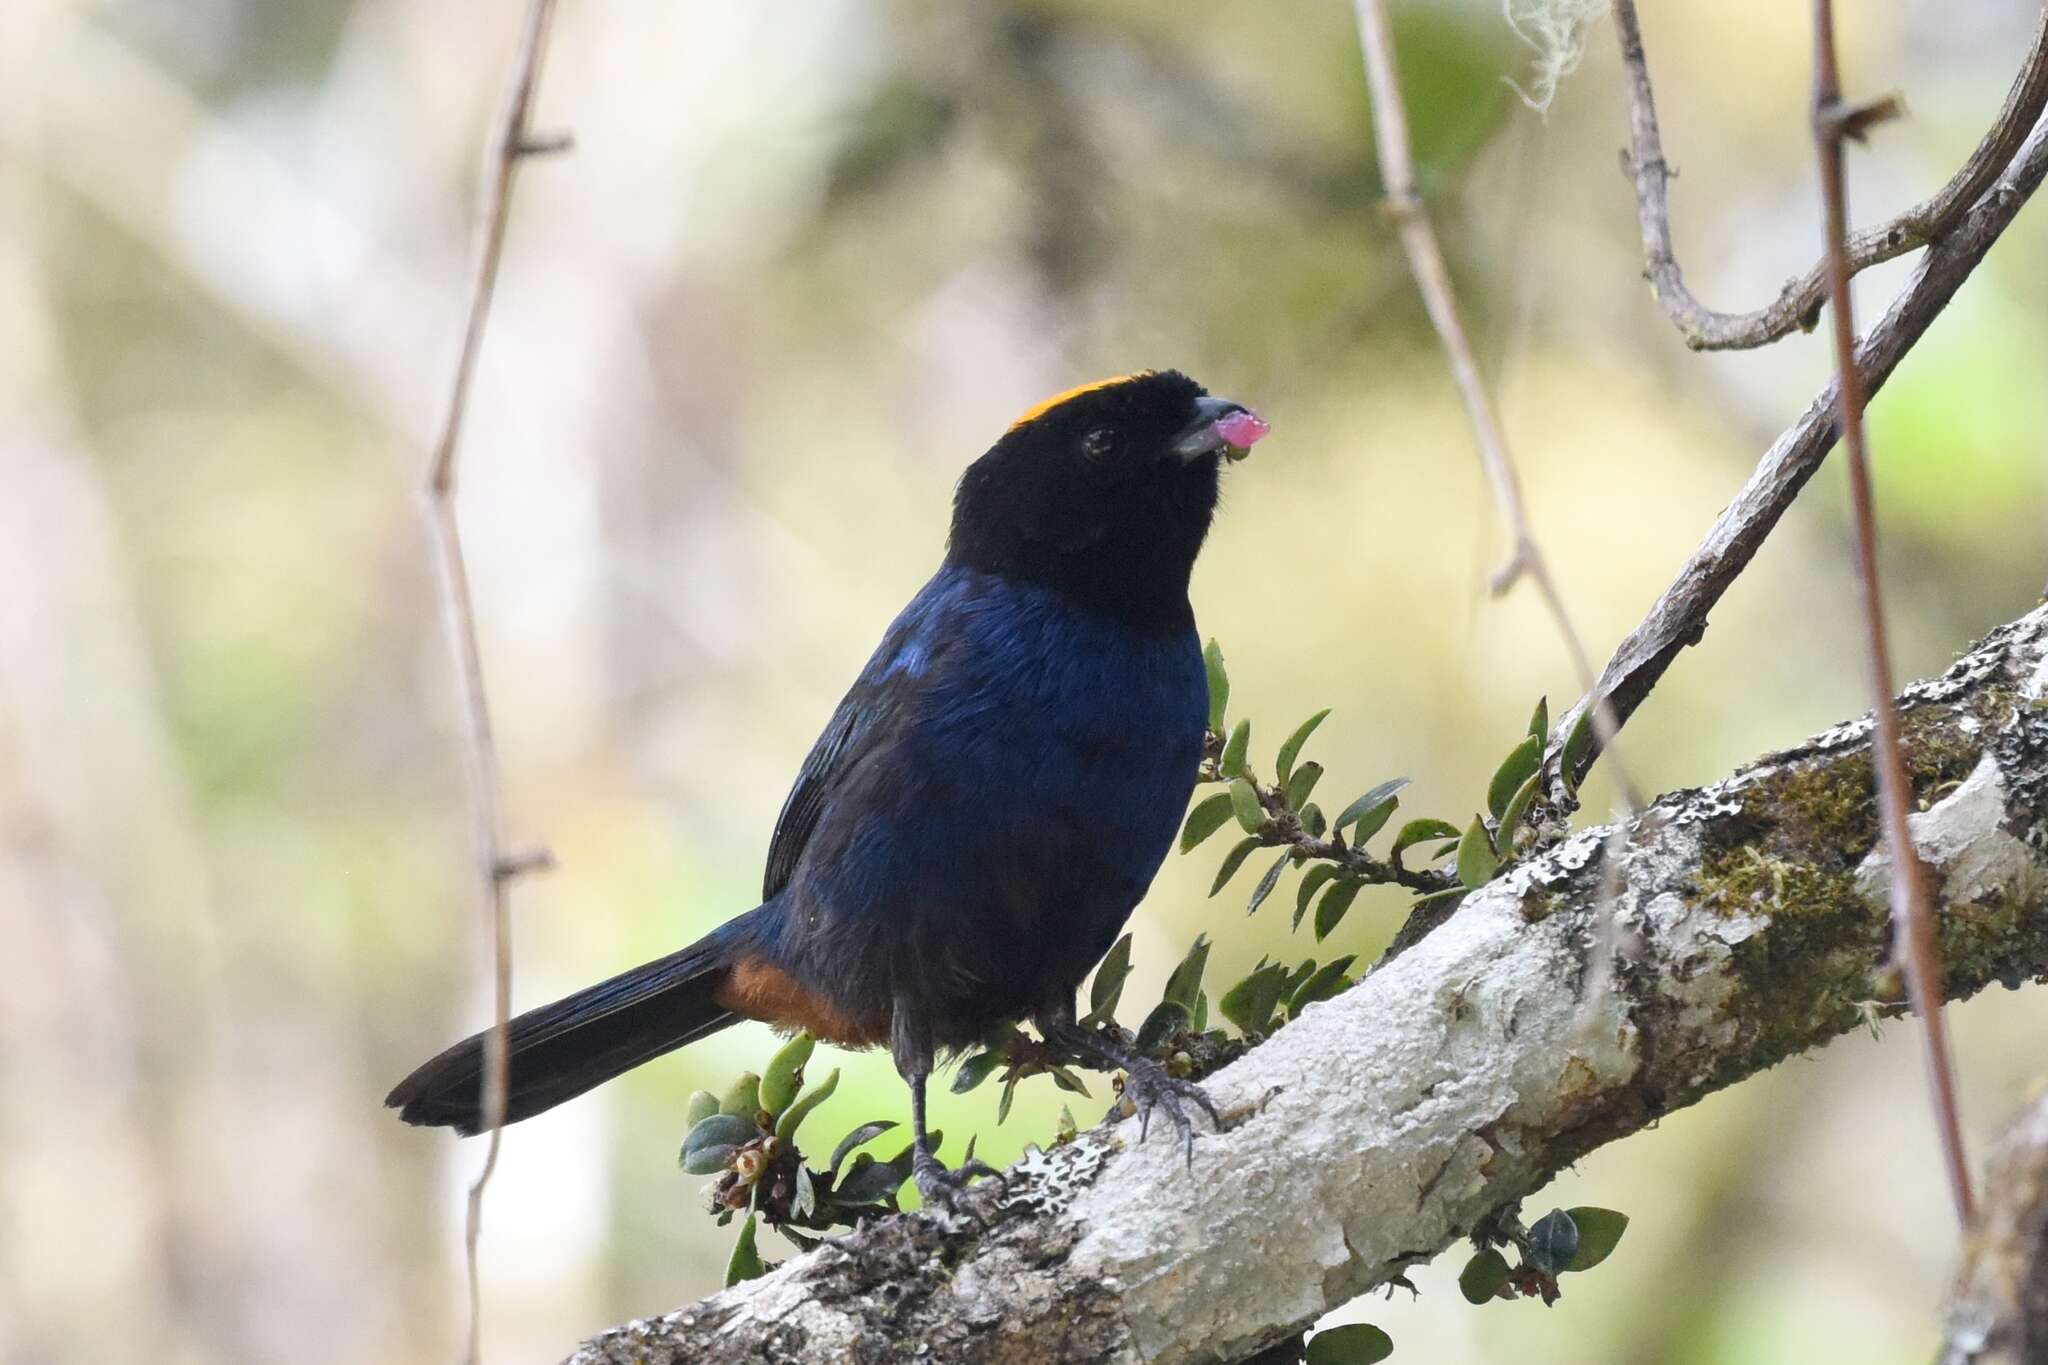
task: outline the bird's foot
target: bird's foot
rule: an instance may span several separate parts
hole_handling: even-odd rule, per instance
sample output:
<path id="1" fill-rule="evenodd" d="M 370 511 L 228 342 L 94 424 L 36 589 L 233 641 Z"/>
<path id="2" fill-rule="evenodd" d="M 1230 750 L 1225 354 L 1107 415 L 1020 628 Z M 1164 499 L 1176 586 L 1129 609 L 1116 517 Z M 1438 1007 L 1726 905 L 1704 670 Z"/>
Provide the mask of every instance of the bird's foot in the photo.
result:
<path id="1" fill-rule="evenodd" d="M 966 1222 L 978 1226 L 984 1222 L 967 1201 L 971 1181 L 977 1177 L 991 1177 L 1001 1181 L 1001 1173 L 986 1163 L 970 1157 L 956 1169 L 949 1169 L 929 1151 L 918 1150 L 913 1159 L 913 1178 L 926 1210 L 949 1230 L 959 1230 Z"/>
<path id="2" fill-rule="evenodd" d="M 1215 1127 L 1220 1130 L 1222 1122 L 1218 1109 L 1200 1085 L 1174 1076 L 1161 1064 L 1148 1058 L 1132 1058 L 1127 1064 L 1122 1097 L 1130 1103 L 1140 1120 L 1140 1143 L 1147 1138 L 1152 1111 L 1157 1108 L 1165 1112 L 1185 1146 L 1188 1165 L 1192 1168 L 1194 1132 L 1192 1122 L 1182 1103 L 1191 1104 L 1206 1113 Z"/>

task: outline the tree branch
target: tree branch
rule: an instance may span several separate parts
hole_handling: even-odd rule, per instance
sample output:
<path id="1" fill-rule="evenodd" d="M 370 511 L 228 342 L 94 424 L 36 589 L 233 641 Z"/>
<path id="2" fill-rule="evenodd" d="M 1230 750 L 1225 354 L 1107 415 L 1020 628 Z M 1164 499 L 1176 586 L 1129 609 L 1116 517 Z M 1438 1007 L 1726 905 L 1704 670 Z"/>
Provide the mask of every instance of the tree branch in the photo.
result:
<path id="1" fill-rule="evenodd" d="M 1987 1163 L 1981 1224 L 1973 1231 L 1951 1303 L 1940 1365 L 2028 1365 L 2048 1357 L 2048 1096 L 2041 1097 L 2015 1120 Z"/>
<path id="2" fill-rule="evenodd" d="M 1745 349 L 1763 346 L 1815 323 L 1827 290 L 1825 259 L 1786 285 L 1773 303 L 1748 313 L 1723 313 L 1703 305 L 1686 286 L 1674 249 L 1669 219 L 1668 184 L 1673 174 L 1665 158 L 1634 0 L 1613 0 L 1629 103 L 1631 146 L 1622 163 L 1636 190 L 1646 275 L 1661 306 L 1692 349 Z M 1933 196 L 1882 225 L 1850 237 L 1847 248 L 1851 274 L 1940 240 L 1955 228 L 2012 159 L 2048 104 L 2048 6 L 2044 6 L 2025 60 L 1991 128 L 1956 174 Z"/>
<path id="3" fill-rule="evenodd" d="M 1612 706 L 1618 724 L 1625 724 L 1684 647 L 1698 642 L 1720 597 L 1744 570 L 1831 449 L 1836 438 L 1837 388 L 1831 380 L 1794 424 L 1780 436 L 1643 621 L 1621 642 L 1603 671 L 1595 692 Z M 1992 247 L 2048 173 L 2048 117 L 2038 122 L 2004 173 L 1945 236 L 1930 246 L 1910 283 L 1857 346 L 1857 365 L 1869 395 L 1875 395 Z M 1574 804 L 1557 778 L 1564 746 L 1589 703 L 1583 697 L 1555 726 L 1546 757 L 1553 802 L 1567 810 Z M 1598 736 L 1574 750 L 1574 776 L 1581 779 L 1599 753 Z"/>
<path id="4" fill-rule="evenodd" d="M 1716 1090 L 1899 1008 L 1889 951 L 1867 716 L 1763 759 L 1713 787 L 1664 796 L 1621 832 L 1592 828 L 1476 890 L 1443 928 L 1208 1079 L 1229 1127 L 1198 1142 L 1191 1171 L 1173 1141 L 1138 1142 L 1129 1123 L 1098 1129 L 973 1191 L 987 1229 L 948 1233 L 920 1214 L 886 1220 L 685 1310 L 598 1336 L 570 1358 L 578 1365 L 754 1358 L 870 1361 L 919 1360 L 1236 1360 L 1454 1244 L 1490 1212 L 1538 1189 L 1566 1164 Z M 1901 701 L 1910 775 L 1924 811 L 1911 817 L 1913 839 L 1939 875 L 1943 944 L 1956 996 L 2048 974 L 2048 606 L 1994 633 L 1940 678 L 1911 688 Z M 1583 998 L 1606 880 L 1626 946 L 1608 991 Z"/>

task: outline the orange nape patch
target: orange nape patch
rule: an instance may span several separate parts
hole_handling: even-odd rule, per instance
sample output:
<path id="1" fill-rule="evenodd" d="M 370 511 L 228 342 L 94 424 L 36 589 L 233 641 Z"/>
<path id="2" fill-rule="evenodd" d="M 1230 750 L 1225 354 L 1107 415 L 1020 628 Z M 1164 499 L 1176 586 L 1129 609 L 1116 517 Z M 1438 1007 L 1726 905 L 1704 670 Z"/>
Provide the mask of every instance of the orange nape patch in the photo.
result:
<path id="1" fill-rule="evenodd" d="M 807 989 L 782 970 L 758 958 L 748 958 L 732 966 L 714 998 L 721 1007 L 736 1014 L 792 1030 L 801 1029 L 822 1040 L 847 1047 L 865 1047 L 884 1041 L 888 1032 L 886 1020 L 878 1028 L 843 1015 L 820 995 Z"/>
<path id="2" fill-rule="evenodd" d="M 1080 385 L 1046 398 L 1023 413 L 1010 425 L 1009 430 L 1013 431 L 1072 399 L 1116 385 L 1146 377 L 1151 372 L 1140 372 L 1102 379 Z"/>

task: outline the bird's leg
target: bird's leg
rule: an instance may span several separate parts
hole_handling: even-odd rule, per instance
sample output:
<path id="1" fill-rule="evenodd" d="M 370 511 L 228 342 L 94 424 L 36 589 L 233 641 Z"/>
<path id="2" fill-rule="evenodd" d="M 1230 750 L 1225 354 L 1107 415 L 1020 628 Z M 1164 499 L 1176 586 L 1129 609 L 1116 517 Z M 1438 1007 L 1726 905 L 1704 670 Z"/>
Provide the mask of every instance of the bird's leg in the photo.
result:
<path id="1" fill-rule="evenodd" d="M 976 1175 L 996 1176 L 1000 1174 L 985 1163 L 975 1160 L 965 1161 L 957 1171 L 949 1171 L 933 1152 L 927 1125 L 927 1084 L 933 1064 L 933 1049 L 927 1033 L 917 1026 L 916 1015 L 899 1001 L 891 1029 L 891 1054 L 911 1093 L 913 1137 L 913 1177 L 924 1203 L 944 1215 L 954 1214 L 970 1180 Z"/>
<path id="2" fill-rule="evenodd" d="M 1085 1059 L 1091 1058 L 1126 1072 L 1124 1095 L 1132 1101 L 1141 1122 L 1140 1142 L 1148 1135 L 1150 1114 L 1155 1106 L 1165 1111 L 1186 1146 L 1188 1163 L 1192 1165 L 1194 1129 L 1181 1101 L 1186 1101 L 1202 1109 L 1220 1130 L 1221 1119 L 1217 1108 L 1200 1085 L 1170 1075 L 1165 1066 L 1124 1043 L 1120 1030 L 1100 1030 L 1083 1027 L 1077 1022 L 1070 1003 L 1033 1019 L 1046 1041 L 1068 1049 Z"/>

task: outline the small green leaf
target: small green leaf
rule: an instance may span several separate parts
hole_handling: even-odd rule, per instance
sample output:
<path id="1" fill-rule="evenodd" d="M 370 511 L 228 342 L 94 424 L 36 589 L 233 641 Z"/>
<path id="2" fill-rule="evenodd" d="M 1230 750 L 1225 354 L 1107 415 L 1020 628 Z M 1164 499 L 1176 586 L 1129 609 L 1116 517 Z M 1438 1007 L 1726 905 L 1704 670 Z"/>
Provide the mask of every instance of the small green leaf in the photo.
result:
<path id="1" fill-rule="evenodd" d="M 1279 963 L 1263 963 L 1224 994 L 1219 1003 L 1220 1012 L 1244 1035 L 1262 1034 L 1267 1031 L 1287 983 L 1288 970 Z"/>
<path id="2" fill-rule="evenodd" d="M 1340 832 L 1370 811 L 1375 809 L 1411 784 L 1411 779 L 1404 777 L 1382 782 L 1366 792 L 1344 808 L 1335 821 L 1333 826 Z M 1353 843 L 1362 843 L 1370 834 L 1360 837 L 1354 837 Z"/>
<path id="3" fill-rule="evenodd" d="M 1236 778 L 1244 775 L 1249 744 L 1250 722 L 1248 718 L 1240 720 L 1230 733 L 1222 752 L 1218 767 L 1219 776 L 1226 779 Z"/>
<path id="4" fill-rule="evenodd" d="M 1629 1216 L 1616 1210 L 1581 1205 L 1567 1211 L 1579 1234 L 1578 1247 L 1565 1270 L 1575 1272 L 1587 1270 L 1603 1262 L 1615 1248 L 1629 1224 Z"/>
<path id="5" fill-rule="evenodd" d="M 1556 1208 L 1529 1228 L 1525 1248 L 1525 1259 L 1534 1268 L 1553 1276 L 1566 1270 L 1577 1254 L 1580 1238 L 1575 1222 L 1566 1211 Z"/>
<path id="6" fill-rule="evenodd" d="M 1549 718 L 1547 696 L 1539 698 L 1532 714 L 1527 733 L 1540 741 L 1546 741 L 1549 733 Z"/>
<path id="7" fill-rule="evenodd" d="M 1515 836 L 1532 803 L 1540 783 L 1540 773 L 1532 773 L 1510 799 L 1500 817 L 1498 832 L 1499 845 L 1505 853 L 1511 853 L 1514 847 Z"/>
<path id="8" fill-rule="evenodd" d="M 726 1144 L 711 1144 L 683 1153 L 679 1158 L 679 1165 L 684 1172 L 691 1175 L 711 1175 L 721 1173 L 727 1169 L 739 1148 Z"/>
<path id="9" fill-rule="evenodd" d="M 1399 799 L 1395 796 L 1388 796 L 1374 806 L 1361 813 L 1354 827 L 1353 846 L 1361 848 L 1382 829 L 1399 806 Z"/>
<path id="10" fill-rule="evenodd" d="M 1000 1125 L 1006 1121 L 1012 1106 L 1016 1089 L 1021 1076 L 1013 1073 L 1005 1080 L 1000 1095 L 996 1121 Z"/>
<path id="11" fill-rule="evenodd" d="M 1132 934 L 1124 933 L 1096 969 L 1090 992 L 1090 1012 L 1083 1022 L 1091 1024 L 1106 1022 L 1112 1019 L 1131 968 Z"/>
<path id="12" fill-rule="evenodd" d="M 1078 1125 L 1070 1107 L 1063 1104 L 1056 1123 L 1054 1138 L 1054 1145 L 1062 1145 L 1071 1141 L 1078 1136 Z"/>
<path id="13" fill-rule="evenodd" d="M 718 1098 L 707 1090 L 697 1090 L 691 1094 L 686 1104 L 685 1115 L 686 1131 L 704 1119 L 719 1112 Z"/>
<path id="14" fill-rule="evenodd" d="M 1307 719 L 1288 737 L 1279 750 L 1276 761 L 1275 784 L 1286 788 L 1302 748 L 1314 731 L 1331 712 L 1330 708 L 1324 708 Z"/>
<path id="15" fill-rule="evenodd" d="M 1324 770 L 1321 764 L 1311 760 L 1294 770 L 1291 776 L 1284 784 L 1285 799 L 1290 808 L 1299 811 L 1312 793 Z"/>
<path id="16" fill-rule="evenodd" d="M 1007 1051 L 1020 1035 L 1020 1030 L 1014 1022 L 1002 1020 L 996 1020 L 985 1030 L 980 1040 L 984 1047 L 993 1051 Z"/>
<path id="17" fill-rule="evenodd" d="M 1283 872 L 1293 856 L 1292 850 L 1282 852 L 1278 859 L 1261 878 L 1254 891 L 1248 905 L 1247 914 L 1254 913 L 1275 888 Z"/>
<path id="18" fill-rule="evenodd" d="M 828 1164 L 828 1172 L 836 1175 L 843 1161 L 855 1149 L 899 1125 L 894 1120 L 877 1120 L 860 1125 L 845 1136 L 834 1150 Z"/>
<path id="19" fill-rule="evenodd" d="M 1498 818 L 1517 789 L 1536 771 L 1541 759 L 1542 739 L 1531 734 L 1517 744 L 1493 775 L 1488 788 L 1488 809 L 1493 816 Z"/>
<path id="20" fill-rule="evenodd" d="M 759 1134 L 751 1119 L 735 1115 L 713 1114 L 694 1125 L 686 1136 L 679 1154 L 679 1163 L 687 1173 L 702 1175 L 724 1170 L 738 1146 L 754 1139 Z"/>
<path id="21" fill-rule="evenodd" d="M 1323 895 L 1317 906 L 1314 923 L 1314 934 L 1317 941 L 1321 941 L 1341 922 L 1363 885 L 1360 881 L 1344 878 L 1334 883 Z"/>
<path id="22" fill-rule="evenodd" d="M 1309 979 L 1314 975 L 1317 969 L 1316 959 L 1308 958 L 1296 966 L 1288 976 L 1284 993 L 1289 999 Z"/>
<path id="23" fill-rule="evenodd" d="M 774 1054 L 763 1073 L 759 1085 L 759 1106 L 772 1115 L 779 1115 L 795 1100 L 801 1088 L 802 1072 L 815 1047 L 815 1039 L 807 1032 L 799 1032 Z"/>
<path id="24" fill-rule="evenodd" d="M 746 1072 L 739 1077 L 720 1099 L 720 1110 L 722 1114 L 750 1117 L 760 1110 L 760 1078 L 756 1073 Z"/>
<path id="25" fill-rule="evenodd" d="M 1499 865 L 1499 858 L 1493 846 L 1483 818 L 1476 815 L 1457 845 L 1457 874 L 1462 885 L 1468 888 L 1476 888 L 1490 879 Z"/>
<path id="26" fill-rule="evenodd" d="M 1002 1054 L 983 1050 L 967 1058 L 960 1063 L 950 1087 L 951 1094 L 963 1094 L 970 1092 L 986 1080 L 1006 1060 Z"/>
<path id="27" fill-rule="evenodd" d="M 1457 827 L 1439 819 L 1421 818 L 1409 821 L 1400 829 L 1390 852 L 1390 856 L 1397 856 L 1411 846 L 1427 840 L 1439 838 L 1457 838 L 1460 833 Z"/>
<path id="28" fill-rule="evenodd" d="M 1575 796 L 1578 788 L 1577 770 L 1593 734 L 1592 726 L 1593 708 L 1589 703 L 1576 719 L 1561 748 L 1559 773 L 1568 796 Z"/>
<path id="29" fill-rule="evenodd" d="M 824 1081 L 809 1088 L 782 1113 L 775 1126 L 776 1135 L 785 1142 L 791 1141 L 802 1123 L 814 1110 L 834 1093 L 840 1078 L 840 1069 L 834 1068 Z"/>
<path id="30" fill-rule="evenodd" d="M 1049 1073 L 1058 1088 L 1087 1097 L 1089 1093 L 1084 1082 L 1074 1071 L 1064 1066 L 1055 1066 L 1049 1069 Z"/>
<path id="31" fill-rule="evenodd" d="M 1187 1027 L 1192 1017 L 1188 1009 L 1177 1001 L 1167 1000 L 1156 1006 L 1141 1025 L 1135 1037 L 1138 1051 L 1149 1053 L 1155 1050 L 1177 1031 Z"/>
<path id="32" fill-rule="evenodd" d="M 863 1205 L 883 1202 L 894 1196 L 909 1175 L 890 1162 L 876 1160 L 869 1154 L 863 1153 L 849 1169 L 844 1179 L 835 1186 L 833 1196 L 835 1202 L 850 1205 Z"/>
<path id="33" fill-rule="evenodd" d="M 713 1145 L 738 1145 L 754 1139 L 759 1133 L 751 1119 L 722 1113 L 711 1115 L 692 1126 L 684 1141 L 682 1149 L 685 1154 Z"/>
<path id="34" fill-rule="evenodd" d="M 1332 1328 L 1318 1333 L 1308 1341 L 1304 1355 L 1305 1365 L 1376 1365 L 1392 1356 L 1394 1344 L 1386 1332 L 1372 1324 L 1357 1323 Z"/>
<path id="35" fill-rule="evenodd" d="M 726 1272 L 725 1285 L 728 1288 L 766 1273 L 766 1267 L 756 1249 L 756 1216 L 750 1213 L 742 1225 L 737 1242 L 732 1252 Z"/>
<path id="36" fill-rule="evenodd" d="M 1461 1271 L 1458 1280 L 1460 1291 L 1467 1302 L 1476 1305 L 1483 1304 L 1496 1297 L 1509 1278 L 1510 1270 L 1505 1258 L 1498 1249 L 1488 1248 L 1474 1256 Z"/>
<path id="37" fill-rule="evenodd" d="M 1193 1032 L 1200 1033 L 1207 1031 L 1209 1005 L 1206 989 L 1198 993 L 1189 1027 Z"/>
<path id="38" fill-rule="evenodd" d="M 1203 651 L 1208 693 L 1208 729 L 1222 734 L 1230 688 L 1223 653 L 1218 642 L 1211 638 Z"/>
<path id="39" fill-rule="evenodd" d="M 1470 888 L 1458 885 L 1414 897 L 1408 904 L 1407 909 L 1410 914 L 1423 905 L 1449 898 L 1461 898 L 1470 893 Z"/>
<path id="40" fill-rule="evenodd" d="M 1223 861 L 1213 882 L 1209 894 L 1212 898 L 1228 883 L 1252 851 L 1261 846 L 1258 836 L 1247 836 L 1230 850 Z"/>
<path id="41" fill-rule="evenodd" d="M 1227 793 L 1237 822 L 1246 833 L 1255 834 L 1264 826 L 1267 816 L 1254 788 L 1248 780 L 1241 777 L 1231 782 Z"/>
<path id="42" fill-rule="evenodd" d="M 1301 806 L 1298 812 L 1298 818 L 1302 826 L 1313 838 L 1322 838 L 1328 829 L 1327 819 L 1316 802 L 1310 801 Z M 1320 767 L 1312 764 L 1311 767 Z"/>
<path id="43" fill-rule="evenodd" d="M 1191 1016 L 1201 988 L 1201 981 L 1210 949 L 1210 942 L 1205 935 L 1198 934 L 1187 953 L 1170 975 L 1162 995 L 1163 1000 L 1179 1003 Z"/>
<path id="44" fill-rule="evenodd" d="M 1233 799 L 1228 791 L 1213 793 L 1205 797 L 1190 810 L 1183 827 L 1179 845 L 1181 852 L 1186 853 L 1199 845 L 1230 819 L 1233 811 Z"/>
<path id="45" fill-rule="evenodd" d="M 1338 867 L 1333 863 L 1319 862 L 1313 866 L 1304 874 L 1297 891 L 1297 904 L 1292 923 L 1292 928 L 1297 928 L 1317 890 L 1326 882 L 1338 875 Z"/>
<path id="46" fill-rule="evenodd" d="M 1344 973 L 1356 957 L 1348 954 L 1334 959 L 1309 975 L 1292 994 L 1288 1002 L 1288 1013 L 1290 1018 L 1298 1017 L 1308 1005 L 1335 997 L 1353 984 Z"/>

